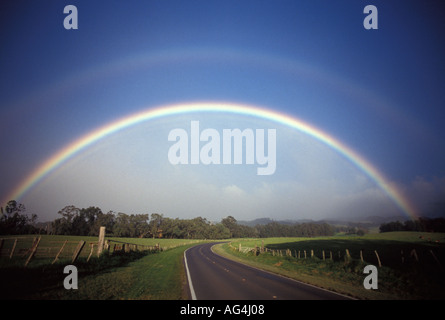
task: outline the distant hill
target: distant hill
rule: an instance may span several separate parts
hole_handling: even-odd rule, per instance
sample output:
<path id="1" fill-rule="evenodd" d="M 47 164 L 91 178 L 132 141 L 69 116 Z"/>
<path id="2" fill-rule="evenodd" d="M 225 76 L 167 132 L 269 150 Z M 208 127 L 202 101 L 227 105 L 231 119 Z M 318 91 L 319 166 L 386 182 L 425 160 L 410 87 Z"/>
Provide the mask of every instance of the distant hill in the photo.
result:
<path id="1" fill-rule="evenodd" d="M 324 223 L 327 221 L 316 221 L 309 219 L 303 219 L 293 220 L 289 219 L 283 220 L 275 220 L 268 218 L 260 218 L 248 221 L 242 220 L 237 221 L 238 224 L 252 227 L 258 225 L 266 225 L 273 222 L 275 223 L 289 225 L 305 223 Z"/>
<path id="2" fill-rule="evenodd" d="M 365 225 L 368 227 L 377 227 L 384 223 L 396 221 L 405 222 L 407 218 L 400 216 L 392 216 L 388 217 L 376 216 L 370 216 L 368 217 L 358 217 L 331 219 L 316 220 L 306 219 L 301 219 L 293 220 L 289 219 L 281 220 L 276 220 L 269 218 L 259 218 L 252 220 L 247 221 L 245 220 L 238 220 L 237 222 L 238 224 L 252 227 L 258 225 L 266 225 L 273 222 L 280 224 L 290 225 L 294 224 L 309 223 L 327 223 L 331 225 L 347 226 L 352 225 Z"/>

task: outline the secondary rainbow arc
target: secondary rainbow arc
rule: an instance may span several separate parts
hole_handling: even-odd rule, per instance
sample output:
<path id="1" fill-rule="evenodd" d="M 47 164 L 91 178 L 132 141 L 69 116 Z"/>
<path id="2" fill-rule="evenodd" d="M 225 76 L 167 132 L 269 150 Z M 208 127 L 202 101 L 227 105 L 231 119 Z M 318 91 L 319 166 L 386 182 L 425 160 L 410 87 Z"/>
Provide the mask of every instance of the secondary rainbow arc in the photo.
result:
<path id="1" fill-rule="evenodd" d="M 197 112 L 224 112 L 261 118 L 277 122 L 295 129 L 308 135 L 322 142 L 337 151 L 353 163 L 370 177 L 389 197 L 405 215 L 411 219 L 417 219 L 416 209 L 399 191 L 395 186 L 389 183 L 382 173 L 358 153 L 337 139 L 318 128 L 295 117 L 257 106 L 212 102 L 201 102 L 197 103 L 189 103 L 168 105 L 144 110 L 119 119 L 90 132 L 69 144 L 54 154 L 40 165 L 13 190 L 1 203 L 5 203 L 12 199 L 19 200 L 33 187 L 54 170 L 69 159 L 88 147 L 109 135 L 142 122 L 168 116 Z"/>

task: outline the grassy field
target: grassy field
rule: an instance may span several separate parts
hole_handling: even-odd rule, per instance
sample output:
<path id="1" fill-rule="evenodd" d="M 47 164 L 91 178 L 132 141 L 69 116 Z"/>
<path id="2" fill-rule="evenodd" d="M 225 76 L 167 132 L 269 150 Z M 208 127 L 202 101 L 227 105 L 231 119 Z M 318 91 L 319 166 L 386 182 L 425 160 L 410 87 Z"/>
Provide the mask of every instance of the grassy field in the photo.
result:
<path id="1" fill-rule="evenodd" d="M 370 234 L 362 237 L 345 236 L 305 238 L 232 239 L 230 244 L 217 245 L 214 250 L 218 253 L 254 266 L 361 299 L 445 299 L 445 269 L 445 234 L 418 233 L 412 232 L 392 232 L 394 233 Z M 87 300 L 130 299 L 175 300 L 188 298 L 185 292 L 186 279 L 183 264 L 183 253 L 186 249 L 203 241 L 196 241 L 161 239 L 136 239 L 110 238 L 116 241 L 149 246 L 159 245 L 164 250 L 160 252 L 112 252 L 98 258 L 95 254 L 87 263 L 90 248 L 86 245 L 79 259 L 74 263 L 78 269 L 79 290 L 67 290 L 62 286 L 65 275 L 62 268 L 71 263 L 71 253 L 52 264 L 54 254 L 65 240 L 71 241 L 74 246 L 80 239 L 90 243 L 98 242 L 96 237 L 41 236 L 42 253 L 33 259 L 25 269 L 23 262 L 27 259 L 18 255 L 10 259 L 4 253 L 11 249 L 14 237 L 3 243 L 2 256 L 0 260 L 0 299 L 78 299 Z M 378 268 L 378 290 L 363 289 L 364 267 L 369 264 L 378 265 L 375 250 L 379 255 L 383 266 Z M 242 248 L 265 247 L 276 252 L 274 256 L 270 253 L 257 255 L 237 251 L 240 243 Z M 22 245 L 22 251 L 28 248 L 33 238 L 17 244 L 17 250 Z M 56 247 L 50 258 L 45 257 L 46 248 Z M 346 248 L 349 252 L 352 259 L 345 260 Z M 286 255 L 286 250 L 290 250 L 292 257 Z M 364 262 L 359 257 L 362 250 Z M 411 253 L 416 250 L 417 259 Z M 322 255 L 323 249 L 326 255 L 324 261 Z M 404 254 L 404 263 L 402 263 L 402 250 Z M 311 250 L 315 254 L 311 258 Z"/>
<path id="2" fill-rule="evenodd" d="M 177 247 L 160 253 L 150 254 L 124 265 L 96 274 L 79 274 L 79 290 L 67 290 L 60 288 L 47 292 L 47 297 L 42 298 L 57 299 L 84 300 L 110 300 L 114 299 L 145 300 L 182 300 L 188 298 L 184 290 L 186 282 L 186 278 L 182 260 L 184 250 L 193 245 L 186 245 Z"/>
<path id="3" fill-rule="evenodd" d="M 195 240 L 112 238 L 108 238 L 116 241 L 148 246 L 158 245 L 164 250 L 160 252 L 141 251 L 129 252 L 117 252 L 104 255 L 98 258 L 95 254 L 87 263 L 87 258 L 90 248 L 85 249 L 80 257 L 74 264 L 78 270 L 78 290 L 66 290 L 63 286 L 63 280 L 67 275 L 63 273 L 64 266 L 71 264 L 71 254 L 52 264 L 53 257 L 49 258 L 42 253 L 34 258 L 25 269 L 23 262 L 27 257 L 16 256 L 11 259 L 4 256 L 0 259 L 0 299 L 61 299 L 80 300 L 139 299 L 152 299 L 175 300 L 187 298 L 184 291 L 186 278 L 182 260 L 184 250 L 203 241 Z M 97 237 L 83 237 L 49 236 L 44 235 L 41 240 L 42 252 L 57 243 L 59 247 L 66 240 L 76 243 L 82 240 L 89 242 L 97 242 Z M 26 248 L 32 241 L 32 239 L 17 243 Z M 12 245 L 13 236 L 9 244 L 5 242 L 4 248 Z"/>
<path id="4" fill-rule="evenodd" d="M 394 233 L 370 234 L 362 237 L 348 236 L 309 238 L 291 238 L 241 239 L 233 241 L 229 244 L 219 245 L 214 251 L 250 265 L 277 273 L 305 282 L 362 299 L 445 299 L 445 271 L 443 267 L 445 263 L 445 234 L 439 234 L 408 232 L 392 232 Z M 363 272 L 364 267 L 369 264 L 378 266 L 376 250 L 383 266 L 378 268 L 378 290 L 366 290 L 363 286 L 363 281 L 366 276 Z M 275 250 L 275 257 L 270 253 L 257 255 L 238 252 L 239 244 L 243 247 L 264 247 Z M 346 249 L 348 249 L 352 259 L 346 260 Z M 286 248 L 291 251 L 292 257 L 286 256 Z M 362 251 L 364 262 L 360 259 L 360 251 Z M 414 248 L 417 256 L 411 255 Z M 323 260 L 323 249 L 325 253 L 325 260 Z M 306 250 L 306 259 L 303 257 Z M 402 264 L 402 251 L 404 259 Z M 313 250 L 314 256 L 310 257 Z M 281 254 L 276 250 L 281 250 Z"/>
<path id="5" fill-rule="evenodd" d="M 36 235 L 28 235 L 26 236 L 0 236 L 4 239 L 1 250 L 3 258 L 5 258 L 13 248 L 15 239 L 18 239 L 14 252 L 14 257 L 11 262 L 18 264 L 23 263 L 29 255 L 28 249 L 32 247 L 34 239 L 41 237 L 41 239 L 35 256 L 30 263 L 31 265 L 52 262 L 59 251 L 67 240 L 62 253 L 59 257 L 59 260 L 70 261 L 74 252 L 80 240 L 85 241 L 85 245 L 80 253 L 79 257 L 88 257 L 91 251 L 91 244 L 97 244 L 98 237 L 78 236 L 48 235 L 34 236 Z M 157 245 L 162 249 L 168 249 L 180 245 L 195 243 L 201 242 L 198 240 L 176 239 L 130 238 L 106 237 L 106 240 L 111 240 L 110 252 L 113 252 L 114 244 L 121 245 L 124 243 L 128 243 L 141 246 L 149 246 L 153 247 Z M 9 259 L 0 259 L 0 267 L 6 263 Z"/>

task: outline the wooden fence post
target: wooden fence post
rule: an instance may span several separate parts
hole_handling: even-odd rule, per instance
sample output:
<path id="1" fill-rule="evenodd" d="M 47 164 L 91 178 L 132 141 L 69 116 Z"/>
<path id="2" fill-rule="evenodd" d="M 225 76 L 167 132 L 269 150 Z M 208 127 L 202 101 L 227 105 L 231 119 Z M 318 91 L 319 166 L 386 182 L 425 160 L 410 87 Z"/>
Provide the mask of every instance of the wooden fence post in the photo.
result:
<path id="1" fill-rule="evenodd" d="M 351 257 L 348 249 L 344 250 L 346 251 L 345 261 L 348 262 L 350 261 Z"/>
<path id="2" fill-rule="evenodd" d="M 432 255 L 436 262 L 438 263 L 442 270 L 444 270 L 444 268 L 437 257 L 436 256 L 433 251 L 433 250 L 430 249 L 429 251 Z"/>
<path id="3" fill-rule="evenodd" d="M 16 246 L 18 239 L 16 238 L 14 242 L 13 246 L 11 250 L 10 257 L 9 256 L 10 260 L 13 256 Z"/>
<path id="4" fill-rule="evenodd" d="M 52 263 L 53 264 L 57 261 L 59 256 L 62 252 L 67 242 L 67 240 L 65 240 L 65 241 L 61 248 L 57 254 L 55 258 Z"/>
<path id="5" fill-rule="evenodd" d="M 91 250 L 89 255 L 87 259 L 87 261 L 88 263 L 93 253 L 94 249 L 94 243 L 91 243 L 90 246 L 91 246 Z"/>
<path id="6" fill-rule="evenodd" d="M 410 256 L 413 256 L 413 254 L 417 262 L 419 261 L 417 253 L 415 249 L 412 249 L 411 254 L 410 252 Z"/>
<path id="7" fill-rule="evenodd" d="M 377 250 L 375 250 L 375 252 L 378 262 L 380 268 L 382 266 L 379 256 L 377 252 Z"/>
<path id="8" fill-rule="evenodd" d="M 76 260 L 80 253 L 82 249 L 85 244 L 85 241 L 81 240 L 78 245 L 73 255 L 72 260 L 72 264 Z"/>
<path id="9" fill-rule="evenodd" d="M 35 240 L 31 249 L 31 252 L 28 258 L 25 263 L 25 267 L 27 266 L 37 250 L 37 248 L 40 242 L 41 238 L 40 236 L 37 240 Z"/>
<path id="10" fill-rule="evenodd" d="M 98 247 L 97 252 L 97 256 L 99 257 L 103 251 L 105 242 L 105 230 L 106 230 L 105 226 L 101 226 L 100 229 L 99 234 Z"/>

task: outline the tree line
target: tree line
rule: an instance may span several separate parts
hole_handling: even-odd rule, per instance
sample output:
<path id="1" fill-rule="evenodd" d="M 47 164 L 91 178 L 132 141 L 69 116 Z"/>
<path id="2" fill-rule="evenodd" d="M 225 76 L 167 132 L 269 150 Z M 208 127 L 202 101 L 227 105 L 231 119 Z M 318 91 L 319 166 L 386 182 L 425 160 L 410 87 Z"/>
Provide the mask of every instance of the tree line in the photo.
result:
<path id="1" fill-rule="evenodd" d="M 282 224 L 273 222 L 264 225 L 248 226 L 239 224 L 234 217 L 229 216 L 216 223 L 201 217 L 189 219 L 170 218 L 158 213 L 146 214 L 136 214 L 116 213 L 112 211 L 105 213 L 98 207 L 79 208 L 72 205 L 65 207 L 58 212 L 59 217 L 47 225 L 44 232 L 57 235 L 71 235 L 98 236 L 100 227 L 105 225 L 108 236 L 125 237 L 139 237 L 187 239 L 221 239 L 255 237 L 298 237 L 327 236 L 335 234 L 335 228 L 327 223 Z M 2 207 L 0 219 L 0 234 L 25 234 L 42 232 L 35 226 L 36 214 L 29 218 L 25 213 L 25 207 L 15 201 L 9 201 L 5 211 Z"/>
<path id="2" fill-rule="evenodd" d="M 241 225 L 234 217 L 229 216 L 216 223 L 201 217 L 190 219 L 169 218 L 160 213 L 144 214 L 136 214 L 116 213 L 112 211 L 105 213 L 98 207 L 79 208 L 71 205 L 63 208 L 58 213 L 60 217 L 49 223 L 43 232 L 58 235 L 71 235 L 98 236 L 100 226 L 106 226 L 107 236 L 142 238 L 146 237 L 157 238 L 184 239 L 221 239 L 253 237 L 257 238 L 276 237 L 304 237 L 331 236 L 339 232 L 363 235 L 367 230 L 360 228 L 349 228 L 345 229 L 338 226 L 334 226 L 326 222 L 312 222 L 285 224 L 272 221 L 266 224 L 258 224 L 254 226 Z M 10 200 L 5 208 L 1 207 L 0 218 L 0 234 L 30 234 L 41 233 L 43 229 L 36 227 L 37 215 L 26 216 L 24 205 L 14 200 Z M 402 223 L 398 221 L 380 224 L 380 232 L 400 231 L 445 232 L 445 218 L 430 219 L 426 218 L 420 218 L 416 220 L 408 220 Z"/>
<path id="3" fill-rule="evenodd" d="M 405 231 L 431 232 L 445 232 L 445 218 L 419 218 L 415 220 L 408 220 L 404 222 L 396 221 L 380 224 L 380 232 Z"/>
<path id="4" fill-rule="evenodd" d="M 35 233 L 37 229 L 33 226 L 37 220 L 37 215 L 34 214 L 30 217 L 25 214 L 25 206 L 21 204 L 14 200 L 12 200 L 7 203 L 5 207 L 0 207 L 0 234 L 26 234 Z"/>
<path id="5" fill-rule="evenodd" d="M 189 219 L 170 218 L 158 213 L 149 214 L 130 214 L 109 212 L 105 214 L 97 207 L 91 207 L 84 209 L 80 209 L 73 206 L 67 206 L 58 212 L 62 216 L 52 222 L 52 234 L 75 235 L 85 235 L 94 236 L 98 235 L 100 226 L 106 226 L 107 235 L 121 237 L 143 237 L 178 239 L 220 239 L 254 237 L 305 237 L 334 235 L 336 228 L 326 223 L 309 223 L 286 225 L 274 222 L 264 225 L 248 226 L 239 224 L 234 217 L 229 216 L 216 223 L 201 217 Z"/>

